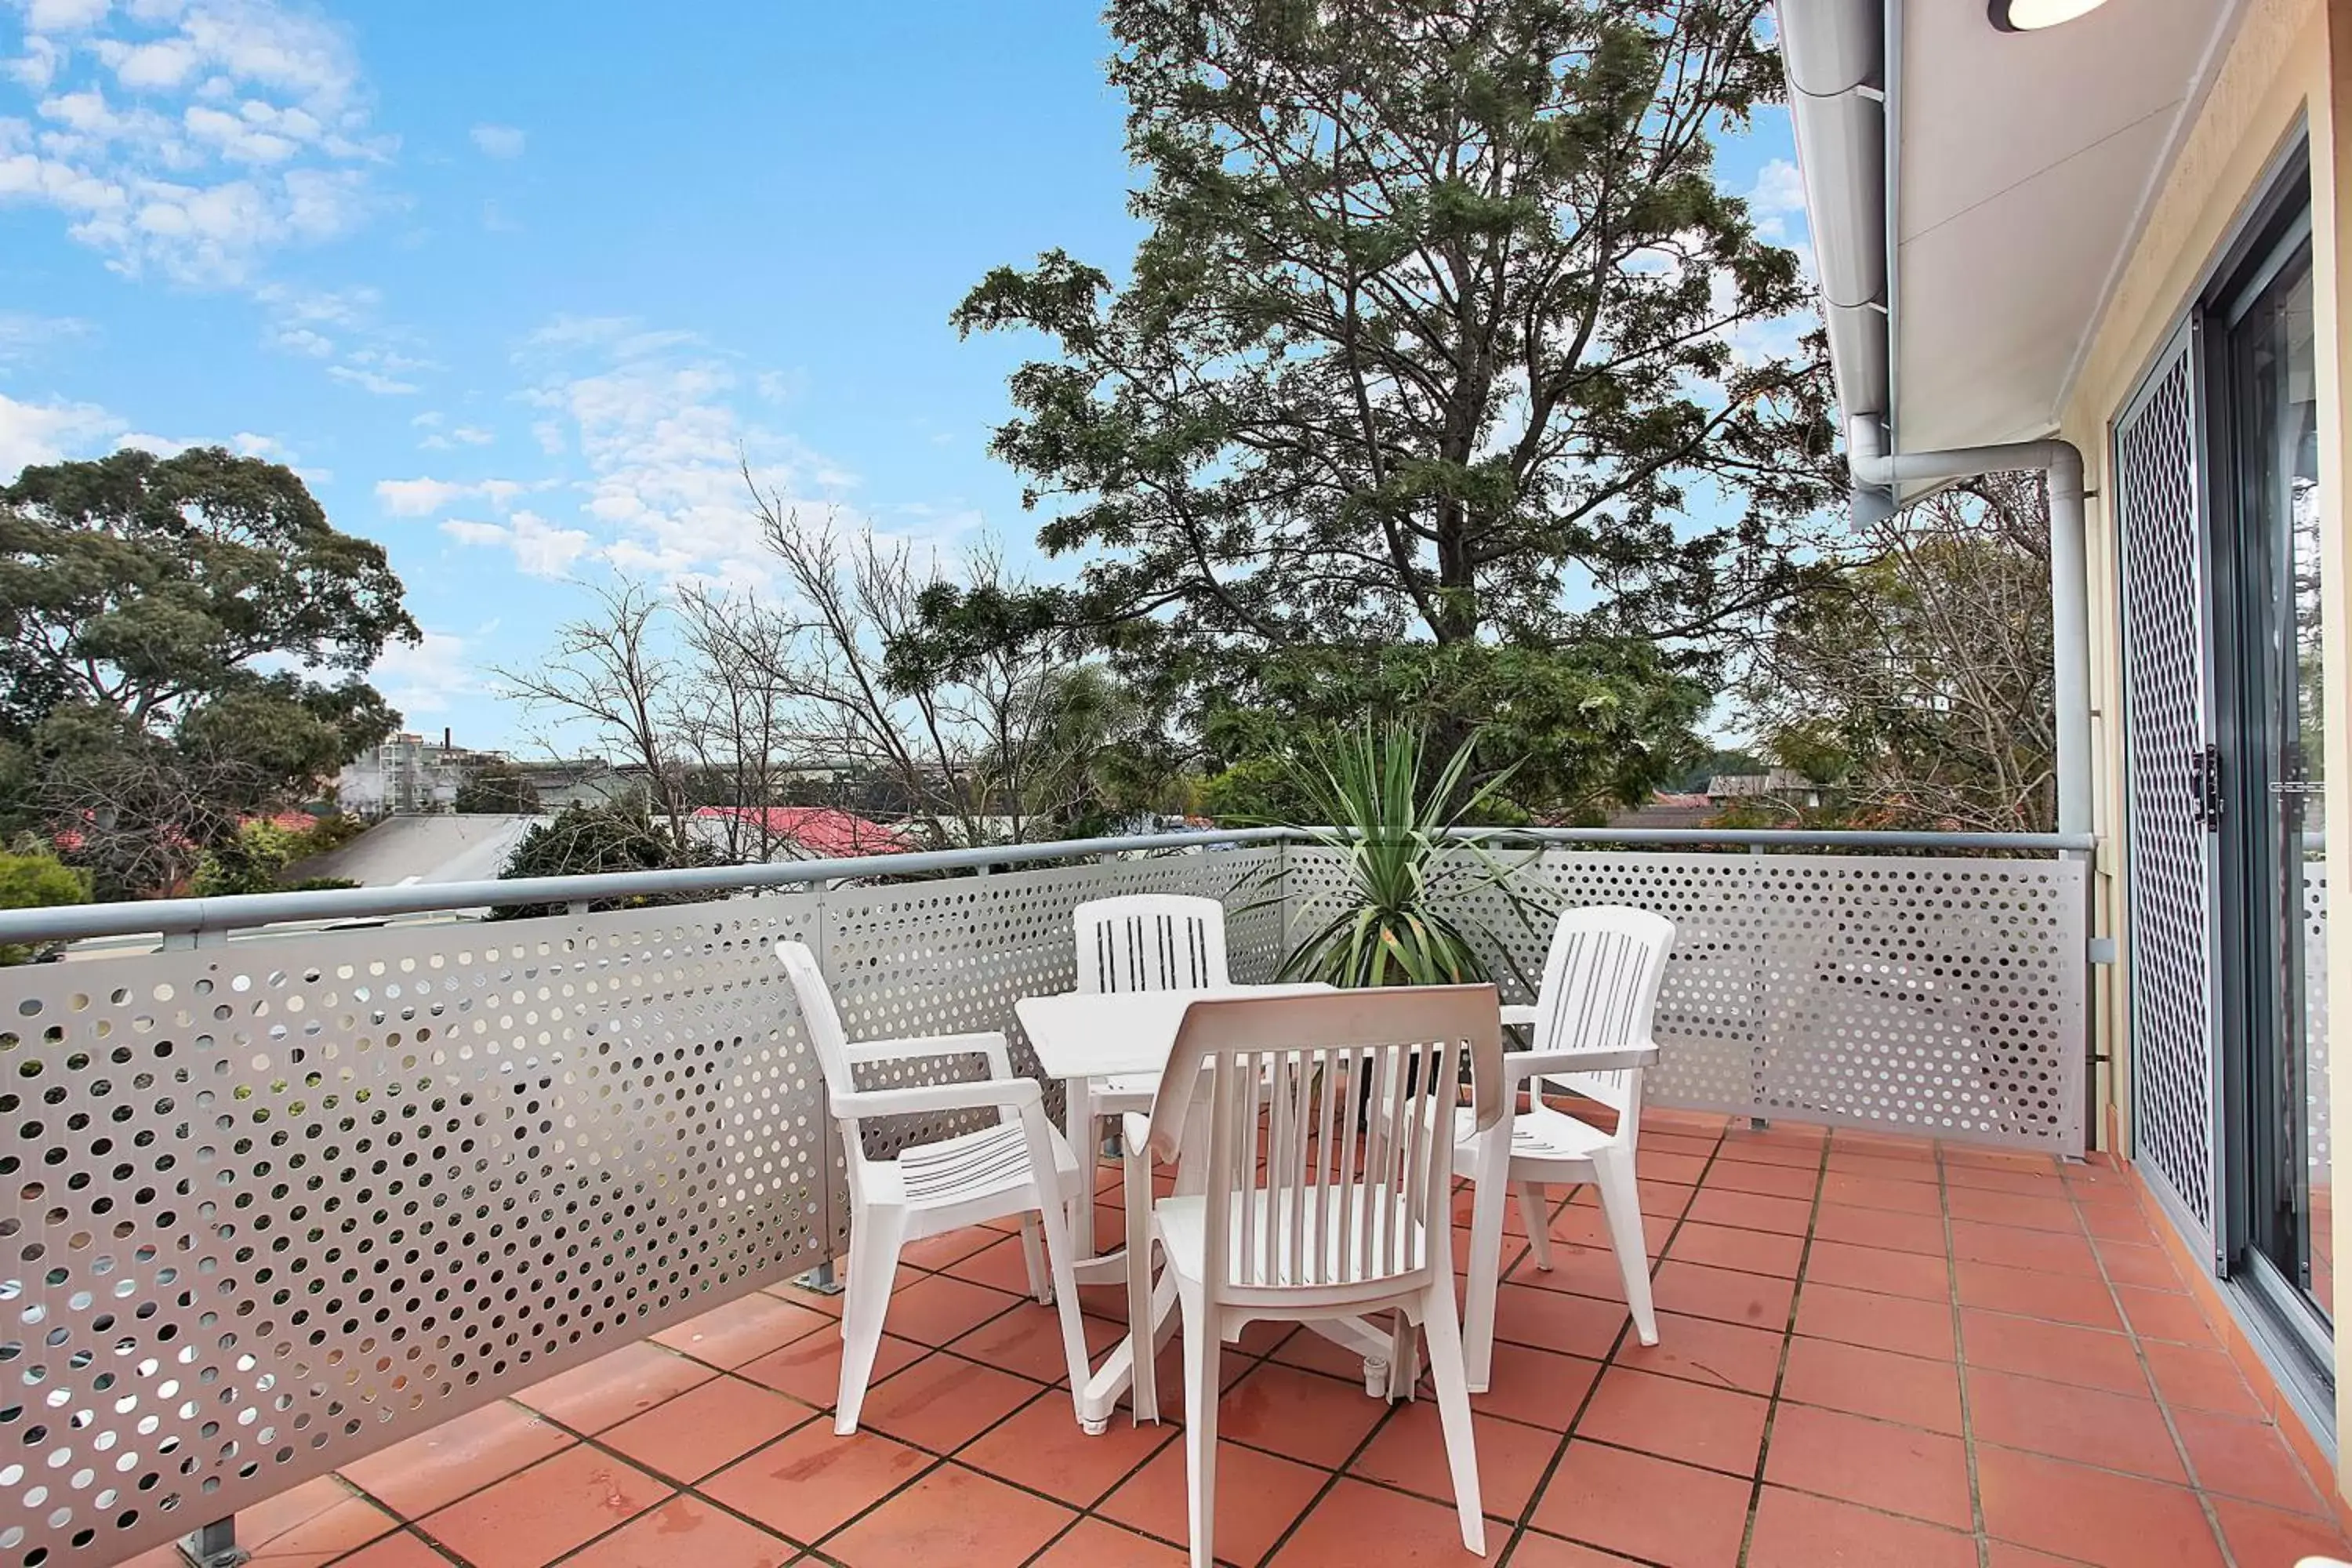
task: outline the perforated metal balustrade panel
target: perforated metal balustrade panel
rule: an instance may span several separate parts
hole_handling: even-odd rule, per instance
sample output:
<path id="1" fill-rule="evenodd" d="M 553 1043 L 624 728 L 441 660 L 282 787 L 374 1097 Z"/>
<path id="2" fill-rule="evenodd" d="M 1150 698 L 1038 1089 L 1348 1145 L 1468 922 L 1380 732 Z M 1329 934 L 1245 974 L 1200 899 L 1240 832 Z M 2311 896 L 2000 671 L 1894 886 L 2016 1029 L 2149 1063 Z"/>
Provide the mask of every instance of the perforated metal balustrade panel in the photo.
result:
<path id="1" fill-rule="evenodd" d="M 808 900 L 771 898 L 523 922 L 394 928 L 0 970 L 0 1565 L 110 1564 L 816 1260 L 824 1150 L 822 1089 L 771 942 L 814 932 Z"/>
<path id="2" fill-rule="evenodd" d="M 1662 1060 L 1645 1076 L 1644 1097 L 1654 1103 L 1837 1123 L 2063 1153 L 2084 1149 L 2086 961 L 2084 868 L 2074 861 L 1941 857 L 1682 854 L 1556 849 L 1496 853 L 1545 909 L 1613 902 L 1655 910 L 1677 925 L 1654 1023 Z M 1472 878 L 1458 908 L 1502 941 L 1495 966 L 1508 1000 L 1528 1000 L 1549 942 L 1549 919 L 1523 922 L 1504 893 Z M 1310 921 L 1339 887 L 1337 858 L 1323 851 L 1293 847 L 1288 879 L 1299 922 Z"/>
<path id="3" fill-rule="evenodd" d="M 2209 1242 L 2213 1237 L 2218 1193 L 2212 963 L 2213 843 L 2202 807 L 2203 759 L 2210 738 L 2196 458 L 2197 408 L 2191 342 L 2185 331 L 2115 428 L 2115 489 L 2120 539 L 2126 807 L 2126 839 L 2130 1050 L 2136 1157 L 2143 1172 L 2168 1192 L 2182 1220 Z"/>

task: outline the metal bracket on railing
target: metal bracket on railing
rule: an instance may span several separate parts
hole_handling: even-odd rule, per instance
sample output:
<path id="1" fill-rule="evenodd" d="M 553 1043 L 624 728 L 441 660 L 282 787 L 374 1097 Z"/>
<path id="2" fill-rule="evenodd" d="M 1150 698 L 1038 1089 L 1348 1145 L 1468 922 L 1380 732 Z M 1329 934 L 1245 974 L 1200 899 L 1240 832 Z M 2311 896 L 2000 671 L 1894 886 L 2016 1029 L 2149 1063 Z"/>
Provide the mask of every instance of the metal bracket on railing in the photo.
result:
<path id="1" fill-rule="evenodd" d="M 825 1296 L 835 1296 L 842 1293 L 845 1287 L 839 1279 L 835 1259 L 828 1258 L 811 1269 L 792 1279 L 790 1283 L 798 1288 Z"/>
<path id="2" fill-rule="evenodd" d="M 192 1568 L 239 1568 L 250 1560 L 251 1553 L 236 1545 L 234 1515 L 205 1524 L 179 1542 L 179 1551 Z"/>

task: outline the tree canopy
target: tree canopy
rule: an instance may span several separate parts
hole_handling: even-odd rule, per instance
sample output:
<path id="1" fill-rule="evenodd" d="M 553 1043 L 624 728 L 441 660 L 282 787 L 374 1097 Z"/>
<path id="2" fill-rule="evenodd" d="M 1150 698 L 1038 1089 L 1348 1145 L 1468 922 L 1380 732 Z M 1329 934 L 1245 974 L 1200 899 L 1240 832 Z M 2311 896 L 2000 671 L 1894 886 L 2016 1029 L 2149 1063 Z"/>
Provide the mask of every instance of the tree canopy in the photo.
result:
<path id="1" fill-rule="evenodd" d="M 391 641 L 418 637 L 382 546 L 339 531 L 290 468 L 213 447 L 163 458 L 129 449 L 100 460 L 31 467 L 0 492 L 0 816 L 47 836 L 111 898 L 173 886 L 208 848 L 231 839 L 242 819 L 292 802 L 396 726 L 398 717 L 362 676 Z"/>
<path id="2" fill-rule="evenodd" d="M 992 448 L 1025 476 L 1047 552 L 1085 557 L 1077 584 L 1007 605 L 934 605 L 972 637 L 1053 624 L 1099 641 L 1165 689 L 1249 693 L 1272 654 L 1316 648 L 1359 658 L 1399 643 L 1558 650 L 1633 637 L 1667 650 L 1660 676 L 1711 668 L 1724 635 L 1809 582 L 1812 570 L 1779 547 L 1778 529 L 1825 498 L 1833 449 L 1819 348 L 1741 353 L 1740 335 L 1805 304 L 1795 257 L 1758 234 L 1743 202 L 1717 186 L 1710 136 L 1780 89 L 1760 0 L 1673 0 L 1636 9 L 1592 0 L 1112 0 L 1110 79 L 1129 101 L 1128 147 L 1143 177 L 1131 206 L 1149 227 L 1125 281 L 1060 250 L 990 273 L 953 314 L 960 330 L 1041 331 L 1055 351 L 1013 374 L 1015 414 Z M 1719 527 L 1690 521 L 1702 497 L 1726 515 Z"/>

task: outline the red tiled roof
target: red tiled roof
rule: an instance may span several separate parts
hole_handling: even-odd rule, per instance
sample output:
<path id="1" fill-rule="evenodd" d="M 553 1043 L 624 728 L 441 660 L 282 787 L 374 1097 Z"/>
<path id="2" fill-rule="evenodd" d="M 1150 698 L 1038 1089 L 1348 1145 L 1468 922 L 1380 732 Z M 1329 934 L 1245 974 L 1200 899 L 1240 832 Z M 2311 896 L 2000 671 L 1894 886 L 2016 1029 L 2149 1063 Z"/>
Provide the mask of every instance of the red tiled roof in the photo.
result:
<path id="1" fill-rule="evenodd" d="M 771 807 L 763 808 L 706 806 L 696 809 L 697 818 L 734 820 L 761 826 L 770 837 L 791 842 L 811 854 L 824 857 L 851 857 L 898 852 L 908 847 L 903 831 L 837 808 L 815 807 Z"/>

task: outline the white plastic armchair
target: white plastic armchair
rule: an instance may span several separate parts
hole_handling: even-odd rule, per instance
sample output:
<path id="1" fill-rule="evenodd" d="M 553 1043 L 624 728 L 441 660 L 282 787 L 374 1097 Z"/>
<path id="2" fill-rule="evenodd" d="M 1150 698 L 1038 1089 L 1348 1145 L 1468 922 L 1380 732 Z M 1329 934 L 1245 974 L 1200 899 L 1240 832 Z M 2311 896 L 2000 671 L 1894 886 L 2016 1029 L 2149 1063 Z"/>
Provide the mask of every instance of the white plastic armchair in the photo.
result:
<path id="1" fill-rule="evenodd" d="M 1045 1116 L 1040 1085 L 1013 1073 L 1007 1040 L 997 1032 L 849 1043 L 814 952 L 802 942 L 784 941 L 774 947 L 797 995 L 805 1028 L 826 1081 L 830 1111 L 841 1125 L 852 1210 L 849 1270 L 841 1330 L 845 1342 L 835 1424 L 839 1435 L 854 1434 L 881 1337 L 900 1251 L 907 1241 L 1019 1214 L 1032 1292 L 1039 1302 L 1056 1304 L 1075 1402 L 1087 1377 L 1088 1364 L 1072 1268 L 1069 1208 L 1083 1194 L 1078 1160 Z M 869 1158 L 863 1146 L 862 1118 L 992 1110 L 999 1111 L 997 1125 L 932 1140 L 887 1159 Z M 974 1080 L 868 1089 L 858 1088 L 855 1068 L 862 1065 L 977 1056 L 986 1063 L 988 1077 Z"/>
<path id="2" fill-rule="evenodd" d="M 1472 1085 L 1471 1125 L 1502 1121 L 1498 1000 L 1489 985 L 1201 999 L 1188 1008 L 1149 1123 L 1151 1157 L 1183 1161 L 1179 1193 L 1153 1204 L 1151 1229 L 1174 1283 L 1183 1340 L 1191 1564 L 1212 1564 L 1222 1345 L 1252 1321 L 1318 1321 L 1394 1312 L 1394 1356 L 1403 1364 L 1416 1324 L 1425 1338 L 1465 1548 L 1484 1555 L 1485 1535 L 1453 1271 L 1449 1152 L 1465 1069 Z M 1378 1110 L 1360 1128 L 1357 1109 L 1365 1090 Z"/>
<path id="3" fill-rule="evenodd" d="M 1453 1171 L 1475 1183 L 1465 1331 L 1470 1385 L 1482 1392 L 1490 1383 L 1506 1191 L 1517 1194 L 1535 1265 L 1547 1272 L 1553 1266 L 1548 1219 L 1538 1192 L 1546 1186 L 1591 1181 L 1595 1185 L 1637 1334 L 1644 1345 L 1658 1342 L 1635 1170 L 1643 1068 L 1656 1059 L 1652 1032 L 1655 1001 L 1675 934 L 1672 922 L 1654 913 L 1622 906 L 1598 906 L 1564 911 L 1556 928 L 1535 1005 L 1501 1009 L 1503 1024 L 1532 1026 L 1533 1049 L 1504 1053 L 1505 1102 L 1516 1108 L 1524 1085 L 1528 1109 L 1483 1130 L 1465 1115 L 1458 1119 Z M 1615 1112 L 1615 1127 L 1606 1132 L 1542 1100 L 1546 1086 L 1574 1092 Z"/>

